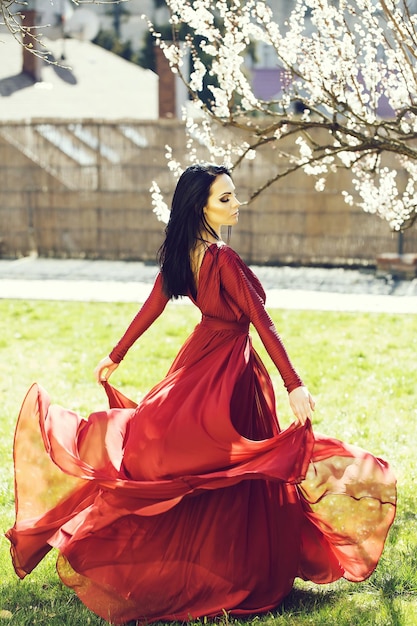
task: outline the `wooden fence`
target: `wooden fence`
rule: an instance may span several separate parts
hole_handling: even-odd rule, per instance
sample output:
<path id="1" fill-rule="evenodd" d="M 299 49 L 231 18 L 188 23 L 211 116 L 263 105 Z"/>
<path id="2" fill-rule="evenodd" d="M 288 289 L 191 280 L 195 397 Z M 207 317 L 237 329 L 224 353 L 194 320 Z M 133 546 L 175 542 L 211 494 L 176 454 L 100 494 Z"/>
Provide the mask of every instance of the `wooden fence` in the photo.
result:
<path id="1" fill-rule="evenodd" d="M 0 256 L 10 258 L 36 253 L 41 256 L 112 259 L 153 260 L 163 236 L 163 226 L 152 213 L 149 189 L 152 180 L 157 180 L 168 201 L 175 184 L 166 164 L 164 146 L 169 144 L 180 157 L 186 150 L 182 123 L 174 120 L 139 122 L 130 120 L 106 121 L 35 120 L 27 123 L 0 123 Z M 232 244 L 247 262 L 258 264 L 372 265 L 381 253 L 396 252 L 398 244 L 397 235 L 391 233 L 385 222 L 345 203 L 340 192 L 349 186 L 348 174 L 343 172 L 330 179 L 326 192 L 319 193 L 314 190 L 314 182 L 303 174 L 295 174 L 271 187 L 242 211 L 238 227 L 234 229 Z M 265 154 L 253 161 L 249 161 L 236 173 L 235 181 L 242 200 L 272 166 L 271 153 Z M 417 252 L 417 233 L 415 227 L 404 234 L 404 252 Z"/>

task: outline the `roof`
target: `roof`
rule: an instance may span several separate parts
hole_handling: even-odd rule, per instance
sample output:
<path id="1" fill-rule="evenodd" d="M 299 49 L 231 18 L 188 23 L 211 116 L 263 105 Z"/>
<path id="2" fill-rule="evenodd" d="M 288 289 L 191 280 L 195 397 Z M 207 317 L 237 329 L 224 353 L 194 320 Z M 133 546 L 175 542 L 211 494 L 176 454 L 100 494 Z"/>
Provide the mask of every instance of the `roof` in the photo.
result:
<path id="1" fill-rule="evenodd" d="M 158 77 L 154 72 L 142 68 L 90 42 L 73 39 L 45 40 L 45 44 L 52 53 L 52 58 L 58 61 L 59 65 L 52 65 L 41 61 L 41 82 L 36 83 L 29 77 L 22 73 L 22 64 L 23 52 L 22 47 L 11 34 L 2 32 L 0 36 L 0 121 L 19 120 L 38 118 L 105 119 L 156 119 L 158 115 Z"/>

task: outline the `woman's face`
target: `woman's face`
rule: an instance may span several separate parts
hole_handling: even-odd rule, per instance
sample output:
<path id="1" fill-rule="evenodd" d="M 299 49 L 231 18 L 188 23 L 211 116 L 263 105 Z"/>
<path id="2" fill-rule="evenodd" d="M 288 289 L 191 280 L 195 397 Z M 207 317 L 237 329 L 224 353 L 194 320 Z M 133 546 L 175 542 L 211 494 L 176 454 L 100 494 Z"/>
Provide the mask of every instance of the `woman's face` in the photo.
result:
<path id="1" fill-rule="evenodd" d="M 221 225 L 232 226 L 238 223 L 239 209 L 240 203 L 235 194 L 235 187 L 230 177 L 226 174 L 219 174 L 215 179 L 210 189 L 210 193 L 206 205 L 203 210 L 207 222 L 215 232 L 219 234 Z"/>

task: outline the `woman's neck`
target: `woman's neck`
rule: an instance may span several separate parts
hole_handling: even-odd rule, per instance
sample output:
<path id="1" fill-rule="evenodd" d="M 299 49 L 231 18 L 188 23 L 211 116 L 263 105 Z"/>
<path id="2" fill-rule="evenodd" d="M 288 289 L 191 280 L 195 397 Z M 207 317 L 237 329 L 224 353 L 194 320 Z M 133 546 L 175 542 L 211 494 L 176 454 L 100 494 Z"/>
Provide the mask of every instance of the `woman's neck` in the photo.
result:
<path id="1" fill-rule="evenodd" d="M 206 231 L 200 234 L 200 236 L 196 239 L 198 240 L 208 244 L 215 243 L 221 241 L 221 232 L 219 228 L 219 231 L 214 231 L 217 236 L 217 238 L 215 237 L 213 233 Z"/>

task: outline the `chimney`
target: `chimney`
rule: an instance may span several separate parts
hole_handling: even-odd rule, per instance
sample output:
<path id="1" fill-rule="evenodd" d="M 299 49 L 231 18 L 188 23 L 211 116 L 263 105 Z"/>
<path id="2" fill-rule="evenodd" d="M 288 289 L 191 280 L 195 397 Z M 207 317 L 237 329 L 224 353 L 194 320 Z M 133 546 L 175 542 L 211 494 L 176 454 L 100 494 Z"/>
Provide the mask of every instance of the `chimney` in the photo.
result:
<path id="1" fill-rule="evenodd" d="M 169 63 L 160 47 L 156 45 L 155 48 L 156 68 L 159 79 L 159 118 L 176 118 L 176 75 L 171 70 Z"/>
<path id="2" fill-rule="evenodd" d="M 28 35 L 22 38 L 23 50 L 23 63 L 22 72 L 28 75 L 36 82 L 41 82 L 41 59 L 32 52 L 30 48 L 26 47 L 31 43 L 33 46 L 32 50 L 37 48 L 37 42 Z M 22 26 L 24 27 L 24 31 L 29 30 L 36 25 L 36 9 L 31 9 L 29 8 L 22 13 Z M 28 7 L 34 4 L 29 2 L 28 2 Z M 36 35 L 36 30 L 34 30 L 34 34 Z"/>

